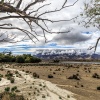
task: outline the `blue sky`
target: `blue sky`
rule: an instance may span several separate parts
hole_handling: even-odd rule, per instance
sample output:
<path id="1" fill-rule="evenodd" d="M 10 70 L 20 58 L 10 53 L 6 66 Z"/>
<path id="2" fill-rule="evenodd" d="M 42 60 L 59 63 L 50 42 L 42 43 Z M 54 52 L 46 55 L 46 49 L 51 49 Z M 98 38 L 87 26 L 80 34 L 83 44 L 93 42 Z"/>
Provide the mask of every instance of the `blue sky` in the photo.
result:
<path id="1" fill-rule="evenodd" d="M 41 30 L 37 28 L 38 29 L 36 29 L 39 35 L 42 35 L 36 37 L 40 40 L 38 42 L 35 38 L 34 40 L 36 43 L 36 44 L 34 43 L 30 40 L 21 41 L 16 43 L 1 43 L 0 46 L 0 52 L 2 52 L 6 49 L 7 49 L 13 52 L 11 53 L 18 54 L 27 53 L 31 53 L 37 49 L 51 48 L 54 49 L 85 49 L 87 50 L 90 46 L 94 46 L 99 36 L 100 38 L 100 30 L 97 29 L 97 28 L 90 26 L 92 27 L 86 28 L 81 25 L 78 25 L 77 20 L 76 22 L 70 21 L 66 22 L 63 22 L 51 24 L 52 23 L 47 23 L 47 24 L 51 30 L 52 28 L 54 32 L 55 30 L 59 31 L 59 29 L 63 30 L 67 30 L 70 29 L 70 31 L 69 33 L 53 34 L 46 34 L 47 42 L 46 44 Z M 69 8 L 67 8 L 61 11 L 62 12 L 57 12 L 56 14 L 48 15 L 48 14 L 45 16 L 44 17 L 56 20 L 65 19 L 70 19 L 75 17 L 80 14 L 81 10 L 82 12 L 83 5 L 83 1 L 86 1 L 84 0 L 79 0 L 73 7 Z M 47 0 L 47 3 L 52 3 L 52 5 L 47 7 L 48 8 L 43 9 L 43 11 L 50 9 L 50 10 L 55 9 L 60 7 L 63 1 L 64 0 L 58 0 L 58 2 L 57 2 L 54 0 Z M 29 27 L 21 22 L 16 21 L 16 24 L 14 19 L 9 21 L 11 22 L 16 26 L 25 27 L 23 28 L 29 30 Z M 26 34 L 23 34 L 18 31 L 9 31 L 17 35 L 16 39 L 17 41 L 22 39 L 25 35 Z M 68 0 L 68 3 L 66 4 L 72 4 L 75 2 L 72 0 Z M 100 42 L 98 45 L 97 52 L 100 52 Z M 37 8 L 40 4 L 36 6 Z M 6 33 L 6 30 L 5 31 Z M 1 32 L 2 34 L 2 31 Z"/>

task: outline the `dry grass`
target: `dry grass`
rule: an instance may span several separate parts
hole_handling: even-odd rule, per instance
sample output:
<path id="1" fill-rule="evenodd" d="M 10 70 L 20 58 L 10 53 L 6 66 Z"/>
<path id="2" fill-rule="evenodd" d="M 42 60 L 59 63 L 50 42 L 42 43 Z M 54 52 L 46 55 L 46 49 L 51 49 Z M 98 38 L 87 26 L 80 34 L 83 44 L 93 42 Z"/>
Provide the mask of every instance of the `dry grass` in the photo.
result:
<path id="1" fill-rule="evenodd" d="M 4 93 L 6 92 L 0 94 L 0 98 L 1 96 L 0 100 L 26 100 L 22 97 L 24 96 L 22 96 L 17 95 L 11 96 L 11 93 Z"/>
<path id="2" fill-rule="evenodd" d="M 94 78 L 92 77 L 94 73 L 96 73 L 100 75 L 100 65 L 84 64 L 85 65 L 81 64 L 71 64 L 73 65 L 59 66 L 35 66 L 37 65 L 29 66 L 31 65 L 26 66 L 20 65 L 22 66 L 17 65 L 13 67 L 13 64 L 12 66 L 10 65 L 11 68 L 18 69 L 22 71 L 28 71 L 29 74 L 33 74 L 34 72 L 38 74 L 40 79 L 42 79 L 50 81 L 56 84 L 58 84 L 59 87 L 69 90 L 76 94 L 76 98 L 78 98 L 78 100 L 100 100 L 100 91 L 98 90 L 97 89 L 98 86 L 100 86 L 100 79 Z M 73 75 L 74 73 L 74 75 L 79 74 L 81 78 L 80 80 L 70 79 L 67 78 Z M 53 75 L 53 78 L 48 78 L 49 73 L 50 74 Z M 5 73 L 4 71 L 3 75 Z"/>

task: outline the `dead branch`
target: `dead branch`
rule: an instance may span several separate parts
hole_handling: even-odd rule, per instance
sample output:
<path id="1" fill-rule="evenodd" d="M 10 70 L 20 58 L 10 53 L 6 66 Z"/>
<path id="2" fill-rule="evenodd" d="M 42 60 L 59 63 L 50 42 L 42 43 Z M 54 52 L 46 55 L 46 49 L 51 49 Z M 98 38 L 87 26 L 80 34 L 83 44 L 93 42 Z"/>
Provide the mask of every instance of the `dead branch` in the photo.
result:
<path id="1" fill-rule="evenodd" d="M 90 50 L 94 49 L 94 54 L 96 51 L 97 47 L 100 40 L 100 36 L 97 40 L 95 45 L 90 47 L 88 50 Z"/>
<path id="2" fill-rule="evenodd" d="M 35 26 L 39 28 L 43 34 L 43 35 L 45 39 L 45 41 L 47 40 L 46 37 L 46 33 L 68 33 L 69 31 L 69 30 L 62 32 L 64 31 L 59 31 L 55 32 L 49 29 L 49 26 L 46 24 L 49 22 L 53 24 L 54 23 L 58 23 L 62 21 L 70 21 L 76 18 L 77 17 L 69 19 L 56 20 L 52 20 L 48 18 L 44 18 L 43 15 L 51 14 L 54 13 L 62 11 L 62 10 L 67 8 L 68 7 L 74 6 L 78 1 L 79 0 L 77 0 L 71 5 L 67 5 L 67 0 L 66 0 L 61 4 L 61 8 L 59 9 L 48 11 L 46 11 L 46 9 L 40 13 L 39 11 L 45 7 L 47 7 L 51 5 L 51 3 L 45 4 L 46 0 L 33 0 L 33 1 L 31 0 L 27 1 L 27 6 L 26 6 L 22 8 L 21 8 L 23 4 L 24 0 L 16 0 L 18 1 L 14 0 L 12 3 L 12 0 L 6 0 L 2 1 L 4 2 L 0 1 L 0 13 L 4 16 L 0 16 L 0 22 L 4 23 L 2 24 L 0 24 L 0 30 L 8 30 L 6 31 L 13 30 L 19 31 L 26 34 L 29 38 L 30 39 L 35 43 L 34 39 L 37 39 L 35 40 L 39 41 L 37 37 L 38 36 L 39 36 L 37 32 L 36 32 L 34 28 L 35 28 Z M 16 21 L 23 22 L 23 24 L 26 24 L 29 28 L 30 29 L 25 29 L 21 27 L 18 27 L 14 26 L 14 23 Z M 38 7 L 34 10 L 35 6 L 40 3 L 42 5 Z M 1 41 L 5 41 L 8 42 L 8 35 L 7 38 L 6 38 Z M 6 23 L 4 22 L 9 22 L 10 18 L 11 19 L 15 21 L 13 22 L 14 21 L 10 21 L 10 23 Z M 10 39 L 13 40 L 16 38 L 14 37 L 12 38 Z M 17 2 L 17 6 L 16 4 Z"/>
<path id="3" fill-rule="evenodd" d="M 5 43 L 6 42 L 11 43 L 15 43 L 19 42 L 24 41 L 24 40 L 26 36 L 25 35 L 22 39 L 18 40 L 14 40 L 18 37 L 17 36 L 12 34 L 12 36 L 10 33 L 10 35 L 6 32 L 2 33 L 0 35 L 0 43 Z"/>

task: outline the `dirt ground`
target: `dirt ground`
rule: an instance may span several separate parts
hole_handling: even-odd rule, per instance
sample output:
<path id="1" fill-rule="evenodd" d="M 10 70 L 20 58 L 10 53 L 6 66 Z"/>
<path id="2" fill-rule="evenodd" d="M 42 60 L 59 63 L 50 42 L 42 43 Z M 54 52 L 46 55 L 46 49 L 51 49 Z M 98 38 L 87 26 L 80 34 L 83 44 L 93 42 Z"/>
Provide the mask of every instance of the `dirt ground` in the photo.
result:
<path id="1" fill-rule="evenodd" d="M 31 65 L 13 65 L 13 64 L 9 66 L 11 68 L 18 69 L 22 71 L 24 71 L 30 74 L 33 74 L 34 72 L 38 74 L 40 79 L 42 79 L 50 81 L 53 83 L 57 84 L 60 87 L 68 90 L 74 93 L 75 93 L 75 98 L 77 98 L 77 100 L 100 100 L 100 90 L 97 90 L 97 87 L 100 86 L 100 79 L 98 78 L 94 78 L 92 77 L 94 73 L 98 73 L 96 74 L 100 75 L 100 65 L 92 64 L 70 64 L 59 66 L 58 65 L 52 66 L 47 65 L 45 66 L 38 66 L 34 65 L 34 64 L 30 66 Z M 77 74 L 79 77 L 79 79 L 67 79 L 71 76 L 72 76 Z M 48 75 L 51 75 L 49 74 L 53 75 L 53 78 L 48 78 Z M 0 74 L 5 74 L 5 72 L 1 71 L 0 70 Z"/>

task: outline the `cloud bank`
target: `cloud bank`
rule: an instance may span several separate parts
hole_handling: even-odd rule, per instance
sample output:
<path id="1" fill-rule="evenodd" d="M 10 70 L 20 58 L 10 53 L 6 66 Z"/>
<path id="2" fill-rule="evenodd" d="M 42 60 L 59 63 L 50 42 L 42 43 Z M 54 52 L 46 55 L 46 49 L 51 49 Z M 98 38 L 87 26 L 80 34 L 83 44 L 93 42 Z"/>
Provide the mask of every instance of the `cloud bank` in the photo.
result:
<path id="1" fill-rule="evenodd" d="M 0 51 L 1 53 L 4 49 L 8 49 L 10 50 L 14 53 L 18 54 L 19 53 L 31 53 L 35 50 L 33 49 L 46 48 L 59 48 L 70 49 L 68 48 L 75 49 L 88 49 L 90 45 L 91 46 L 94 46 L 98 37 L 100 37 L 100 30 L 97 29 L 93 27 L 91 27 L 87 29 L 82 26 L 83 25 L 78 25 L 77 20 L 76 22 L 70 21 L 65 21 L 67 22 L 53 23 L 47 23 L 47 24 L 49 27 L 49 29 L 53 29 L 53 31 L 66 30 L 70 29 L 68 28 L 73 28 L 69 33 L 55 34 L 46 34 L 47 42 L 46 44 L 41 30 L 37 28 L 36 29 L 37 33 L 41 36 L 38 36 L 39 41 L 36 41 L 35 39 L 36 44 L 34 44 L 31 40 L 27 40 L 12 44 L 10 43 L 1 43 L 0 46 Z M 79 0 L 74 6 L 64 9 L 60 12 L 49 14 L 48 13 L 45 17 L 44 15 L 43 18 L 49 18 L 55 20 L 66 19 L 64 20 L 68 19 L 68 20 L 77 16 L 82 11 L 83 5 L 84 0 Z M 52 2 L 52 6 L 48 6 L 46 9 L 46 7 L 42 10 L 40 10 L 40 13 L 46 10 L 46 11 L 54 9 L 59 9 L 61 5 L 64 1 L 65 0 L 46 0 L 46 3 L 48 3 Z M 9 20 L 8 22 L 12 21 L 15 26 L 20 26 L 25 28 L 25 29 L 29 30 L 29 27 L 25 24 L 21 22 L 20 23 L 18 22 L 14 23 L 16 22 L 13 20 Z M 24 34 L 23 34 L 19 32 L 14 31 L 12 32 L 18 35 L 19 36 L 15 39 L 18 40 L 19 40 L 24 37 Z M 74 3 L 74 0 L 68 0 L 67 6 Z M 100 42 L 98 45 L 97 52 L 99 52 L 100 50 Z M 40 6 L 40 4 L 36 6 L 36 9 L 39 5 Z M 13 31 L 9 31 L 11 32 Z"/>

